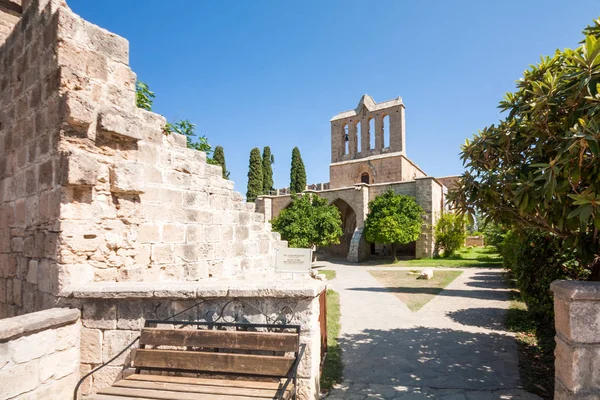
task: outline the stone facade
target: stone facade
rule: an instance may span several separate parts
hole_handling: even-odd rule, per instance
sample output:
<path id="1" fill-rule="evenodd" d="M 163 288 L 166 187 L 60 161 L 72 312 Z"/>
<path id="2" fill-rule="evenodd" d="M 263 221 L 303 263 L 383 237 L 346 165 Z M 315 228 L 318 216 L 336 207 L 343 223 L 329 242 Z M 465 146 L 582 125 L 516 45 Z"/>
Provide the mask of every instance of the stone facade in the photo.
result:
<path id="1" fill-rule="evenodd" d="M 376 104 L 372 97 L 364 94 L 356 109 L 339 114 L 331 119 L 332 161 L 330 168 L 330 183 L 308 186 L 305 193 L 315 193 L 327 199 L 340 210 L 343 222 L 343 234 L 339 244 L 318 251 L 331 256 L 342 256 L 351 262 L 362 261 L 378 251 L 377 246 L 368 244 L 362 234 L 370 200 L 389 190 L 414 197 L 426 213 L 420 238 L 411 246 L 405 246 L 410 256 L 420 258 L 433 256 L 435 251 L 434 226 L 447 207 L 445 199 L 448 185 L 455 185 L 457 177 L 447 177 L 440 179 L 430 177 L 406 156 L 405 141 L 405 108 L 401 98 Z M 291 203 L 291 196 L 284 190 L 279 190 L 275 196 L 260 196 L 256 202 L 258 211 L 264 214 L 267 221 L 271 220 Z"/>
<path id="2" fill-rule="evenodd" d="M 551 286 L 555 298 L 554 303 L 556 335 L 555 364 L 555 400 L 591 400 L 600 398 L 600 282 L 554 281 Z"/>
<path id="3" fill-rule="evenodd" d="M 68 399 L 72 398 L 74 388 L 79 378 L 80 352 L 80 336 L 81 326 L 79 310 L 67 309 L 52 309 L 2 320 L 0 324 L 0 399 L 6 400 L 11 399 Z"/>
<path id="4" fill-rule="evenodd" d="M 54 297 L 66 295 L 74 288 L 98 281 L 190 281 L 231 276 L 272 267 L 272 252 L 277 244 L 263 215 L 254 212 L 254 205 L 244 203 L 243 196 L 233 191 L 233 182 L 221 178 L 221 168 L 207 164 L 205 154 L 187 148 L 185 136 L 164 133 L 165 118 L 135 107 L 135 75 L 128 66 L 128 41 L 77 17 L 59 0 L 32 2 L 0 48 L 0 217 L 0 317 L 50 307 Z"/>

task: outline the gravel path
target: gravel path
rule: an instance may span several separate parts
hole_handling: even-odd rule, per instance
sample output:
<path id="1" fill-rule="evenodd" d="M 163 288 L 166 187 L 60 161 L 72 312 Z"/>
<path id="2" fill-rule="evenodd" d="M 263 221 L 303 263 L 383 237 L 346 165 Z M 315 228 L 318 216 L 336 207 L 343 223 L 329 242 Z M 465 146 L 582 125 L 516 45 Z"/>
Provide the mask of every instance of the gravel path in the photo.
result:
<path id="1" fill-rule="evenodd" d="M 318 263 L 325 269 L 334 269 L 338 275 L 329 285 L 340 293 L 341 309 L 341 344 L 344 362 L 344 382 L 330 392 L 328 399 L 401 399 L 486 400 L 499 399 L 536 400 L 541 398 L 520 389 L 516 343 L 512 335 L 503 326 L 504 313 L 509 304 L 509 291 L 504 284 L 502 272 L 496 269 L 467 269 L 444 290 L 417 312 L 411 312 L 392 292 L 403 288 L 384 288 L 367 270 L 390 268 L 325 263 Z M 391 268 L 396 270 L 409 268 Z"/>

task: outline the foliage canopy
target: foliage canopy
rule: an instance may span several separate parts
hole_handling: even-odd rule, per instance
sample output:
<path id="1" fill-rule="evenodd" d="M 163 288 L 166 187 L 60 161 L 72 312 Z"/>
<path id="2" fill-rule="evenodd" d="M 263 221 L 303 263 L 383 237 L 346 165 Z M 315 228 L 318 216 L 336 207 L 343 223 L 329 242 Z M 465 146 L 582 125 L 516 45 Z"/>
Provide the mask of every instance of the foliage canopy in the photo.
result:
<path id="1" fill-rule="evenodd" d="M 369 203 L 369 213 L 366 220 L 364 232 L 367 241 L 380 244 L 392 244 L 392 255 L 396 258 L 395 244 L 407 244 L 417 240 L 421 232 L 423 221 L 424 212 L 422 208 L 413 197 L 395 194 L 391 189 L 383 194 L 378 196 Z"/>
<path id="2" fill-rule="evenodd" d="M 263 188 L 263 179 L 262 162 L 260 150 L 257 148 L 253 148 L 250 153 L 248 178 L 247 191 L 246 197 L 248 202 L 254 202 L 258 196 L 262 194 Z"/>
<path id="3" fill-rule="evenodd" d="M 222 177 L 225 179 L 229 179 L 230 173 L 227 169 L 226 167 L 226 163 L 225 159 L 224 150 L 222 146 L 219 145 L 215 147 L 212 159 L 214 161 L 214 165 L 218 165 L 222 167 Z"/>
<path id="4" fill-rule="evenodd" d="M 443 256 L 447 257 L 451 256 L 464 245 L 467 234 L 465 229 L 466 219 L 463 214 L 455 214 L 446 212 L 439 219 L 435 227 L 435 238 L 437 250 L 442 252 Z"/>
<path id="5" fill-rule="evenodd" d="M 273 229 L 281 234 L 283 239 L 288 241 L 290 247 L 295 248 L 310 248 L 314 246 L 326 246 L 339 243 L 339 239 L 342 235 L 342 222 L 339 210 L 335 205 L 328 205 L 328 201 L 315 195 L 296 196 L 291 205 L 280 213 L 279 216 L 272 220 L 272 225 Z"/>
<path id="6" fill-rule="evenodd" d="M 298 147 L 294 147 L 292 152 L 292 156 L 290 176 L 290 191 L 293 193 L 300 193 L 305 190 L 307 181 L 305 167 Z"/>
<path id="7" fill-rule="evenodd" d="M 263 194 L 270 194 L 273 189 L 273 172 L 272 165 L 274 162 L 274 157 L 271 152 L 270 146 L 265 146 L 263 149 L 262 158 L 263 180 Z"/>
<path id="8" fill-rule="evenodd" d="M 471 215 L 480 210 L 491 220 L 518 229 L 536 228 L 552 234 L 565 241 L 565 245 L 578 251 L 578 256 L 596 270 L 596 279 L 600 270 L 594 260 L 599 251 L 598 231 L 600 225 L 600 20 L 584 31 L 585 39 L 577 49 L 558 50 L 552 57 L 542 57 L 540 63 L 529 68 L 518 82 L 516 92 L 507 94 L 499 106 L 506 118 L 484 129 L 462 147 L 462 158 L 467 170 L 460 178 L 459 188 L 449 197 L 458 209 Z"/>
<path id="9" fill-rule="evenodd" d="M 136 106 L 143 109 L 148 111 L 152 111 L 153 100 L 155 97 L 155 93 L 150 90 L 149 86 L 145 83 L 141 81 L 137 80 L 136 83 Z"/>

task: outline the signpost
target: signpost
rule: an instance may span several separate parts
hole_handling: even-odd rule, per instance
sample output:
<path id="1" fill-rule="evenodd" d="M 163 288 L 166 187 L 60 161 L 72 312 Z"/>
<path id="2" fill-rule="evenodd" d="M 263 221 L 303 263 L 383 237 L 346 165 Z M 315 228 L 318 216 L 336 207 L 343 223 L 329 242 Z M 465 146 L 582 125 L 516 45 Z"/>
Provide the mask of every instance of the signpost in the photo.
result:
<path id="1" fill-rule="evenodd" d="M 276 262 L 275 264 L 277 272 L 290 273 L 309 273 L 311 269 L 312 259 L 312 249 L 296 248 L 279 248 L 276 252 Z"/>

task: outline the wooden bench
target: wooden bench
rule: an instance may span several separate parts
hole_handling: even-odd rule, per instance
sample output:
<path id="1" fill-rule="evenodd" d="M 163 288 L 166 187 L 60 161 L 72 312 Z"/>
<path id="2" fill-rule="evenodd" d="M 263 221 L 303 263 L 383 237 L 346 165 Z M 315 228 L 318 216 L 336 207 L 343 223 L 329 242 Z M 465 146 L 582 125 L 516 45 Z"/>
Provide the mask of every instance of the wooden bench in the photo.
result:
<path id="1" fill-rule="evenodd" d="M 132 358 L 135 373 L 84 399 L 88 400 L 142 400 L 146 399 L 175 400 L 194 400 L 217 399 L 230 400 L 253 399 L 295 399 L 297 387 L 297 370 L 305 345 L 300 343 L 300 327 L 295 325 L 213 324 L 208 325 L 196 322 L 174 321 L 163 327 L 165 323 L 160 321 L 148 321 L 142 330 L 139 340 L 139 348 L 134 351 Z"/>

